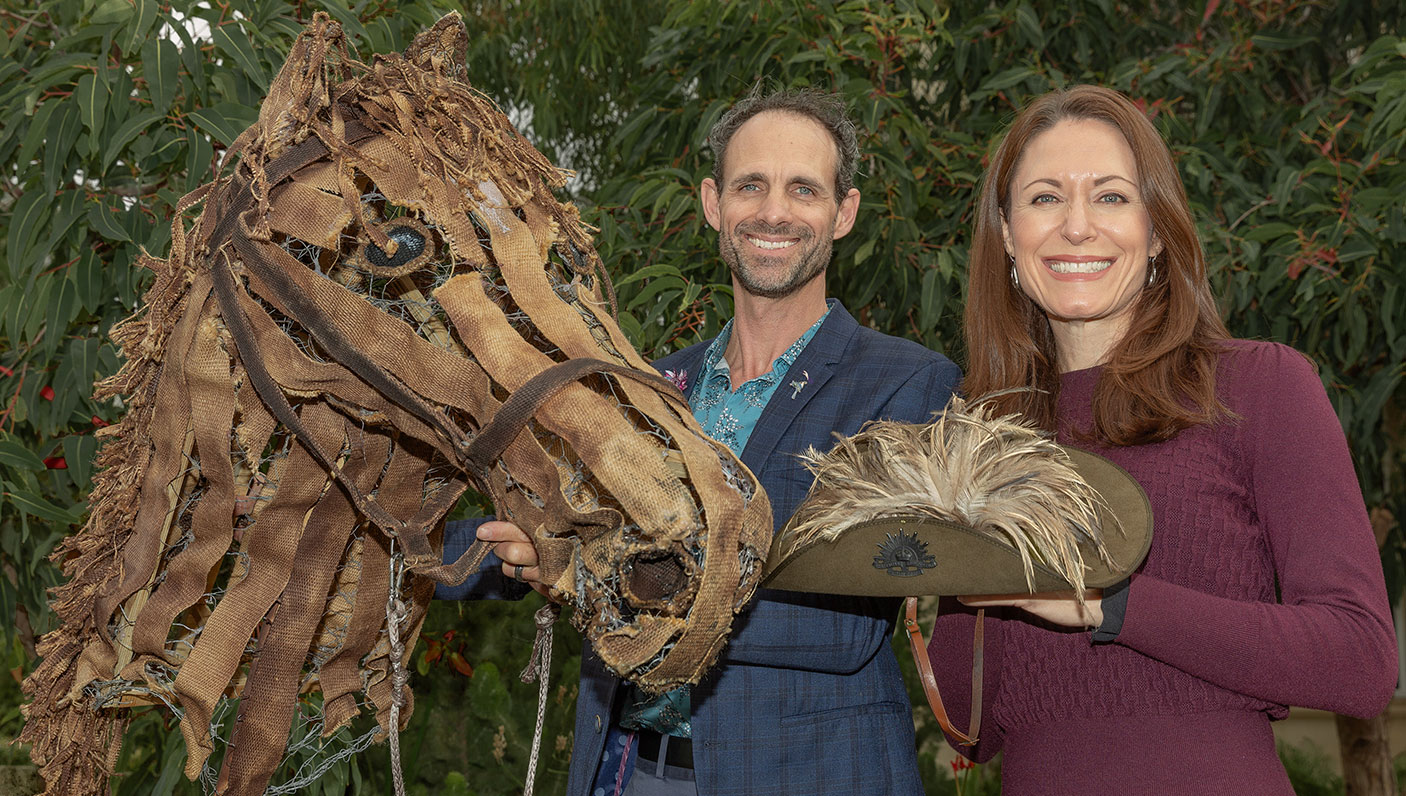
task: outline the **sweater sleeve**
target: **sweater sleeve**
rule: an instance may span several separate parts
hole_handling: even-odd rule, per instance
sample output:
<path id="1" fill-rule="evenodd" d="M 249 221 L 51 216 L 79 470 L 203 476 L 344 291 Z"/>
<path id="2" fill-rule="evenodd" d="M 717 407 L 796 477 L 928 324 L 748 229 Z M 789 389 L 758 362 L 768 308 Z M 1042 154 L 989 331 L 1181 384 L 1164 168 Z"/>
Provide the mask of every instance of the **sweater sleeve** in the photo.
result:
<path id="1" fill-rule="evenodd" d="M 1253 508 L 1266 535 L 1280 592 L 1279 603 L 1247 602 L 1216 596 L 1150 576 L 1134 576 L 1129 590 L 1126 617 L 1117 642 L 1214 684 L 1260 699 L 1365 717 L 1379 713 L 1390 700 L 1397 676 L 1397 650 L 1380 560 L 1341 427 L 1318 378 L 1303 356 L 1285 346 L 1263 345 L 1229 386 L 1228 404 L 1239 415 L 1250 471 L 1248 480 Z"/>

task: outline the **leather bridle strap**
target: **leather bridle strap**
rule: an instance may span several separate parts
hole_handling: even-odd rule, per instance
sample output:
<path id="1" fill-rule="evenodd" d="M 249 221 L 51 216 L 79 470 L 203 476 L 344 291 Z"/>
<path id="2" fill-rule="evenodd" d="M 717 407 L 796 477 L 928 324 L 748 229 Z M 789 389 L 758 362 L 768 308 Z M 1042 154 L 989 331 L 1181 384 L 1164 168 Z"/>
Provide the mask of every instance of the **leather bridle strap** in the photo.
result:
<path id="1" fill-rule="evenodd" d="M 574 358 L 554 365 L 540 372 L 512 393 L 468 447 L 465 459 L 472 472 L 485 474 L 529 422 L 543 403 L 566 386 L 590 375 L 604 373 L 632 379 L 652 388 L 687 411 L 682 395 L 674 384 L 661 376 L 628 366 L 591 358 Z"/>
<path id="2" fill-rule="evenodd" d="M 977 613 L 973 640 L 973 664 L 971 706 L 968 729 L 965 733 L 953 726 L 941 699 L 927 650 L 917 619 L 917 597 L 907 597 L 905 603 L 904 626 L 908 633 L 912 652 L 923 689 L 933 712 L 944 732 L 964 747 L 977 744 L 981 714 L 983 681 L 984 609 L 979 609 Z"/>

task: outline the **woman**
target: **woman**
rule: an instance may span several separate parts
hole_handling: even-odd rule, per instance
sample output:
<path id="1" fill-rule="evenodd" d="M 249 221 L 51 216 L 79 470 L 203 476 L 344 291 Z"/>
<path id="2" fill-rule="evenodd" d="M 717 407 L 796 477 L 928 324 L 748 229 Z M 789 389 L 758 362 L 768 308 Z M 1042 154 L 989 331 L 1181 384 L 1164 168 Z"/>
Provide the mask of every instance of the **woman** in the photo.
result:
<path id="1" fill-rule="evenodd" d="M 1146 117 L 1125 96 L 1106 88 L 1080 86 L 1042 96 L 1019 114 L 991 161 L 980 199 L 965 318 L 970 364 L 964 387 L 969 396 L 1033 385 L 995 399 L 1055 433 L 1059 441 L 1094 451 L 1120 464 L 1144 486 L 1155 514 L 1155 533 L 1149 557 L 1129 582 L 1079 606 L 1069 594 L 967 598 L 939 618 L 928 650 L 952 716 L 968 713 L 973 608 L 992 606 L 985 621 L 984 717 L 977 746 L 962 751 L 981 762 L 1003 749 L 1003 793 L 1292 794 L 1269 724 L 1294 704 L 1365 717 L 1379 713 L 1390 699 L 1396 679 L 1396 647 L 1380 562 L 1341 428 L 1310 362 L 1286 345 L 1231 339 L 1216 312 L 1188 203 L 1168 149 Z"/>

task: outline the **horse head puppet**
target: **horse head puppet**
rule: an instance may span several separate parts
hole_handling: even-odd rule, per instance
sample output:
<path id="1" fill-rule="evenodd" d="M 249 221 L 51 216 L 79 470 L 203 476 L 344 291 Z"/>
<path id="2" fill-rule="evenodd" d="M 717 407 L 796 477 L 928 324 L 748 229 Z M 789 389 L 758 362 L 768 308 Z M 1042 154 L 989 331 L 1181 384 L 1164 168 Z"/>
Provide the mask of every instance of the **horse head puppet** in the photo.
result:
<path id="1" fill-rule="evenodd" d="M 221 176 L 182 199 L 174 216 L 169 256 L 141 260 L 155 275 L 141 311 L 112 330 L 127 362 L 96 394 L 124 397 L 127 415 L 107 431 L 87 524 L 55 553 L 70 579 L 53 596 L 60 627 L 42 640 L 43 662 L 27 680 L 26 740 L 52 794 L 93 794 L 105 789 L 130 707 L 164 704 L 179 720 L 189 754 L 185 774 L 224 794 L 264 794 L 297 719 L 327 737 L 360 715 L 375 715 L 382 735 L 410 715 L 403 674 L 436 582 L 459 582 L 482 563 L 489 547 L 477 543 L 458 562 L 442 562 L 442 520 L 469 486 L 491 497 L 497 514 L 531 533 L 554 598 L 574 607 L 573 621 L 611 670 L 654 691 L 698 681 L 724 645 L 732 617 L 756 588 L 773 528 L 770 507 L 756 479 L 730 451 L 703 435 L 677 388 L 653 372 L 620 331 L 605 271 L 573 207 L 553 198 L 565 177 L 523 139 L 497 107 L 465 82 L 466 29 L 455 14 L 418 36 L 404 54 L 354 61 L 339 26 L 320 13 L 297 40 L 254 124 L 232 144 Z"/>

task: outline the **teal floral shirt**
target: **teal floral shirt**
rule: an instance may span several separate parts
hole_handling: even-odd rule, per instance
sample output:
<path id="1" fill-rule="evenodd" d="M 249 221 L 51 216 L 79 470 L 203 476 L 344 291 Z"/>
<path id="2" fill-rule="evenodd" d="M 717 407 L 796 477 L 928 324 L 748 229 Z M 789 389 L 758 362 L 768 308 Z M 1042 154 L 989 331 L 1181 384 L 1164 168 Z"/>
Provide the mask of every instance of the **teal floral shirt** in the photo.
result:
<path id="1" fill-rule="evenodd" d="M 808 373 L 790 374 L 790 368 L 828 316 L 830 310 L 828 303 L 826 312 L 784 352 L 773 361 L 769 372 L 743 383 L 735 392 L 731 388 L 730 368 L 723 355 L 730 339 L 733 323 L 731 319 L 705 352 L 699 379 L 690 399 L 691 409 L 705 432 L 740 456 L 766 405 L 780 392 L 782 399 L 794 399 L 809 385 Z M 632 703 L 626 706 L 620 724 L 627 729 L 649 729 L 678 737 L 691 737 L 689 688 L 682 687 L 651 698 L 638 689 L 632 689 Z M 665 373 L 683 389 L 687 386 L 688 373 Z"/>
<path id="2" fill-rule="evenodd" d="M 743 383 L 735 392 L 731 390 L 730 367 L 723 355 L 730 340 L 733 320 L 728 323 L 706 351 L 701 368 L 701 377 L 689 402 L 694 414 L 706 433 L 724 444 L 737 455 L 741 455 L 762 412 L 770 400 L 780 391 L 783 397 L 796 398 L 809 382 L 808 373 L 789 374 L 791 366 L 813 337 L 830 312 L 828 306 L 826 312 L 774 361 L 769 372 Z"/>

